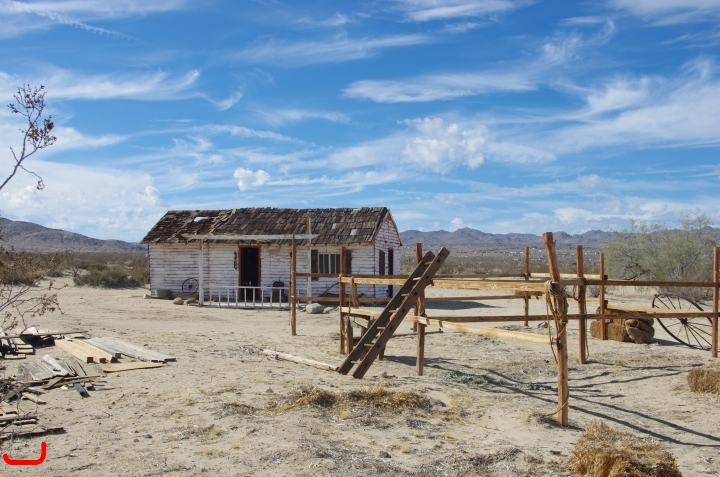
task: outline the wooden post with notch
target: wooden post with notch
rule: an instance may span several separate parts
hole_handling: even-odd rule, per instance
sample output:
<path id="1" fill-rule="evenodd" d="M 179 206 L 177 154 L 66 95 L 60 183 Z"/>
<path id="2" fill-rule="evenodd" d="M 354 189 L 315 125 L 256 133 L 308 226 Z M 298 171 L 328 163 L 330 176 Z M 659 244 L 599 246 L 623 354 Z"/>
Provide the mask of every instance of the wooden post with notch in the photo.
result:
<path id="1" fill-rule="evenodd" d="M 564 427 L 568 427 L 568 401 L 569 397 L 568 380 L 568 362 L 567 337 L 566 327 L 567 325 L 567 317 L 563 316 L 557 326 L 557 338 L 555 341 L 556 352 L 558 363 L 558 423 Z M 560 280 L 560 276 L 555 247 L 555 242 L 551 231 L 543 234 L 544 243 L 546 251 L 553 290 L 557 293 L 562 293 L 562 288 L 557 284 Z M 566 305 L 565 300 L 561 297 L 553 297 L 556 310 L 563 310 Z"/>
<path id="2" fill-rule="evenodd" d="M 297 279 L 296 275 L 297 263 L 297 250 L 295 242 L 295 234 L 293 233 L 291 244 L 291 267 L 290 290 L 290 305 L 291 327 L 291 335 L 296 337 L 297 290 Z"/>
<path id="3" fill-rule="evenodd" d="M 587 320 L 584 318 L 580 318 L 578 322 L 579 346 L 579 364 L 586 364 L 586 332 Z M 581 244 L 576 247 L 576 261 L 577 277 L 581 280 L 584 276 L 584 265 L 583 248 Z M 580 285 L 578 288 L 578 313 L 582 315 L 587 315 L 586 304 L 586 286 Z"/>
<path id="4" fill-rule="evenodd" d="M 345 304 L 345 284 L 339 279 L 339 307 L 340 311 L 339 330 L 339 353 L 345 353 L 345 322 L 346 316 L 342 310 Z M 342 278 L 345 273 L 345 260 L 346 248 L 341 246 L 340 255 L 340 277 Z"/>
<path id="5" fill-rule="evenodd" d="M 413 331 L 417 333 L 417 352 L 416 365 L 417 373 L 420 377 L 423 375 L 424 361 L 424 353 L 425 339 L 426 325 L 415 322 L 413 325 Z M 423 290 L 416 301 L 415 310 L 415 316 L 426 316 L 425 311 L 425 304 L 424 299 L 425 295 Z M 415 251 L 416 259 L 416 265 L 421 263 L 423 257 L 422 250 L 422 243 L 416 243 Z"/>
<path id="6" fill-rule="evenodd" d="M 526 245 L 525 250 L 525 254 L 524 269 L 525 281 L 528 281 L 530 277 L 530 247 Z M 524 316 L 529 316 L 529 292 L 524 292 Z M 524 321 L 524 326 L 526 327 L 529 325 L 528 321 Z"/>
<path id="7" fill-rule="evenodd" d="M 720 290 L 720 247 L 714 247 L 713 274 L 713 279 L 715 283 L 715 287 L 713 289 L 713 313 L 718 313 L 718 305 Z M 714 316 L 712 319 L 712 330 L 711 351 L 711 355 L 714 359 L 718 357 L 718 317 Z"/>
<path id="8" fill-rule="evenodd" d="M 605 287 L 602 283 L 599 287 L 599 314 L 605 314 L 606 309 L 605 300 Z M 605 281 L 604 253 L 600 251 L 599 258 L 599 273 L 601 281 Z M 603 317 L 600 321 L 600 336 L 601 340 L 607 340 L 607 326 L 606 321 Z"/>

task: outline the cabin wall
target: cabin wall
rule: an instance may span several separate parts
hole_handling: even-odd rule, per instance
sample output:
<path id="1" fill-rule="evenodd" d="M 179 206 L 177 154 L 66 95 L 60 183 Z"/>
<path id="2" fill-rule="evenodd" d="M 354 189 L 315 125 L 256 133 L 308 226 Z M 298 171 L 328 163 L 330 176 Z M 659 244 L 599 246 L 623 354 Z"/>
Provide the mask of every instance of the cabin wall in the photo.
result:
<path id="1" fill-rule="evenodd" d="M 189 278 L 199 278 L 199 269 L 200 249 L 198 243 L 154 244 L 149 244 L 151 290 L 166 289 L 174 293 L 182 293 L 182 283 Z M 238 286 L 238 271 L 234 268 L 235 253 L 238 249 L 237 245 L 204 243 L 203 286 Z M 274 281 L 282 281 L 286 287 L 290 284 L 291 249 L 290 245 L 266 245 L 261 247 L 260 255 L 261 265 L 261 286 L 270 287 Z M 352 253 L 352 270 L 347 273 L 364 274 L 374 274 L 376 267 L 373 245 L 346 246 Z M 321 278 L 311 281 L 313 297 L 326 292 L 337 295 L 338 291 L 337 280 L 330 278 Z M 297 271 L 302 272 L 310 271 L 307 247 L 298 247 Z M 320 253 L 340 253 L 340 246 L 321 246 L 311 246 Z M 370 297 L 374 296 L 375 287 L 371 285 L 358 285 L 358 293 Z M 307 278 L 299 278 L 297 287 L 299 296 L 306 296 Z"/>
<path id="2" fill-rule="evenodd" d="M 389 263 L 389 250 L 393 249 L 393 274 L 398 276 L 401 272 L 401 258 L 400 253 L 401 241 L 393 220 L 388 213 L 379 229 L 373 247 L 374 261 L 375 269 L 374 273 L 378 275 L 388 275 L 390 270 Z M 384 285 L 376 285 L 375 297 L 383 297 L 387 296 L 388 286 Z M 380 257 L 380 251 L 385 252 L 385 270 L 379 270 Z M 393 286 L 393 293 L 397 292 L 400 286 Z"/>

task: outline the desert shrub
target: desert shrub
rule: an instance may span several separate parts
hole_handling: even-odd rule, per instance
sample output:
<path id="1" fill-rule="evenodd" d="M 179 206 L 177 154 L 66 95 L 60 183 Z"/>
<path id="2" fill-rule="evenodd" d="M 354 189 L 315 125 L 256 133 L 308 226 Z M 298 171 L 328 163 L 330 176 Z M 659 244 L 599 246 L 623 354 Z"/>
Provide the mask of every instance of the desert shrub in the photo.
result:
<path id="1" fill-rule="evenodd" d="M 108 267 L 102 270 L 91 270 L 86 273 L 74 277 L 74 283 L 79 286 L 87 286 L 107 288 L 128 288 L 137 287 L 141 285 L 136 279 L 129 275 L 125 268 L 114 266 Z"/>
<path id="2" fill-rule="evenodd" d="M 103 271 L 108 268 L 108 264 L 101 261 L 97 259 L 83 259 L 78 263 L 77 268 L 89 271 Z"/>
<path id="3" fill-rule="evenodd" d="M 703 214 L 695 213 L 683 217 L 681 230 L 672 230 L 661 224 L 649 224 L 632 221 L 630 229 L 614 233 L 605 247 L 607 267 L 609 273 L 612 277 L 633 280 L 677 281 L 712 281 L 712 248 L 718 244 L 718 231 L 711 228 L 709 218 Z M 662 288 L 662 291 L 672 291 L 686 296 L 697 301 L 708 297 L 710 288 L 672 288 Z"/>

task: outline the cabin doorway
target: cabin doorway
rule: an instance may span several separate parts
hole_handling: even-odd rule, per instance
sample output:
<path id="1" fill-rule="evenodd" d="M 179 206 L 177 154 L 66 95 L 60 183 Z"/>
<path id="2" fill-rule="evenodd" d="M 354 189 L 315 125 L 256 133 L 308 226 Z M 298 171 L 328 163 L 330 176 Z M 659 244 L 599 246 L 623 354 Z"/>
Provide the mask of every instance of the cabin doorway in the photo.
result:
<path id="1" fill-rule="evenodd" d="M 391 247 L 388 251 L 387 259 L 388 261 L 388 275 L 394 275 L 394 251 Z M 387 294 L 388 298 L 392 298 L 394 292 L 393 285 L 389 285 L 387 290 Z"/>
<path id="2" fill-rule="evenodd" d="M 238 282 L 241 287 L 259 287 L 261 278 L 260 259 L 260 247 L 239 247 L 238 252 L 239 259 L 238 270 Z M 261 301 L 261 292 L 259 289 L 255 290 L 249 289 L 240 289 L 239 299 L 244 300 L 253 300 L 253 295 L 257 301 Z"/>

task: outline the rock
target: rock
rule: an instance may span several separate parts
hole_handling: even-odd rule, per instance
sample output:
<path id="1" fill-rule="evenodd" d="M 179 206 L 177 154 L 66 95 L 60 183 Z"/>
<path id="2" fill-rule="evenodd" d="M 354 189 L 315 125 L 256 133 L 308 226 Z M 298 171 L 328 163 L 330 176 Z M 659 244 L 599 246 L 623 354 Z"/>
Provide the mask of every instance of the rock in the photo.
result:
<path id="1" fill-rule="evenodd" d="M 134 443 L 138 443 L 139 441 L 139 439 L 137 438 L 133 438 L 132 442 Z"/>
<path id="2" fill-rule="evenodd" d="M 152 435 L 151 434 L 147 434 L 146 433 L 145 438 L 150 439 L 152 438 Z"/>
<path id="3" fill-rule="evenodd" d="M 269 387 L 264 391 L 267 393 L 274 393 L 273 389 Z"/>
<path id="4" fill-rule="evenodd" d="M 185 300 L 184 304 L 187 305 L 197 304 L 199 300 L 192 298 Z"/>
<path id="5" fill-rule="evenodd" d="M 149 293 L 145 293 L 147 294 L 144 294 L 143 299 L 151 299 L 151 295 Z"/>
<path id="6" fill-rule="evenodd" d="M 184 303 L 184 302 L 183 298 L 179 297 L 178 297 L 173 300 L 173 304 L 178 305 L 183 305 Z"/>
<path id="7" fill-rule="evenodd" d="M 380 373 L 379 377 L 383 378 L 387 378 L 387 373 L 388 372 L 384 371 Z"/>
<path id="8" fill-rule="evenodd" d="M 382 458 L 391 458 L 390 454 L 385 451 L 380 451 L 379 453 L 379 457 Z"/>
<path id="9" fill-rule="evenodd" d="M 310 314 L 319 314 L 323 313 L 324 309 L 324 308 L 321 304 L 317 303 L 312 303 L 308 305 L 307 304 L 305 311 Z"/>
<path id="10" fill-rule="evenodd" d="M 548 326 L 548 322 L 540 322 L 539 324 L 538 322 L 537 328 L 547 328 Z"/>

